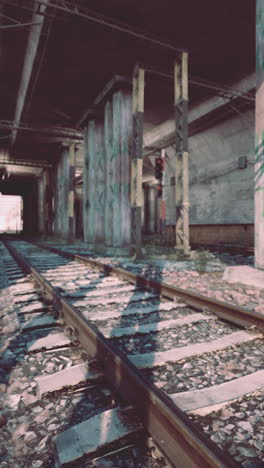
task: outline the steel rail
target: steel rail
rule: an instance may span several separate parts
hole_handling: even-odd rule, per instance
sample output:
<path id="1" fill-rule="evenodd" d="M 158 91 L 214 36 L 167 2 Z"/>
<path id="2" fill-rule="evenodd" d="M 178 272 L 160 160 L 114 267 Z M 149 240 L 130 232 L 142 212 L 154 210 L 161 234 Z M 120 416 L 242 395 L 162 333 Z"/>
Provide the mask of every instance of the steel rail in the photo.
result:
<path id="1" fill-rule="evenodd" d="M 73 260 L 77 260 L 94 266 L 107 274 L 113 273 L 130 282 L 139 286 L 159 292 L 161 296 L 172 299 L 176 298 L 180 298 L 189 305 L 199 310 L 203 310 L 206 309 L 214 313 L 220 318 L 246 328 L 256 326 L 259 330 L 264 331 L 264 315 L 255 311 L 251 311 L 245 308 L 231 304 L 226 303 L 200 294 L 189 290 L 185 290 L 178 287 L 147 278 L 133 273 L 126 270 L 109 265 L 107 265 L 97 260 L 48 246 L 38 243 L 31 242 L 39 247 Z"/>
<path id="2" fill-rule="evenodd" d="M 97 328 L 53 288 L 51 284 L 8 242 L 4 240 L 5 245 L 26 273 L 31 275 L 44 291 L 45 296 L 53 301 L 65 323 L 73 327 L 77 338 L 88 354 L 98 360 L 102 366 L 105 377 L 119 395 L 135 407 L 143 424 L 170 463 L 176 468 L 238 468 L 238 464 L 227 454 L 221 450 L 200 430 L 196 427 L 180 409 L 175 406 L 168 396 L 158 389 L 146 379 L 121 351 L 107 341 Z"/>

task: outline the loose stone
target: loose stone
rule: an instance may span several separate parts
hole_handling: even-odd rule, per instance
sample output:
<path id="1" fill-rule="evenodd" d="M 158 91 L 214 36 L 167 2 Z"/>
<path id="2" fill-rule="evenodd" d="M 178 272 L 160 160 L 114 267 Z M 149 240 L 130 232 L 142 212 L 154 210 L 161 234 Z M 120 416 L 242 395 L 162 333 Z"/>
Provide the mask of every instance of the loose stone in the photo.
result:
<path id="1" fill-rule="evenodd" d="M 253 432 L 253 428 L 251 424 L 249 423 L 251 422 L 244 421 L 240 421 L 242 422 L 238 422 L 238 426 L 242 428 L 244 431 Z"/>
<path id="2" fill-rule="evenodd" d="M 7 423 L 7 418 L 5 414 L 1 413 L 0 414 L 0 427 L 2 427 L 6 425 Z"/>
<path id="3" fill-rule="evenodd" d="M 252 458 L 257 457 L 257 453 L 253 448 L 243 447 L 238 447 L 238 450 L 240 454 L 249 458 Z"/>

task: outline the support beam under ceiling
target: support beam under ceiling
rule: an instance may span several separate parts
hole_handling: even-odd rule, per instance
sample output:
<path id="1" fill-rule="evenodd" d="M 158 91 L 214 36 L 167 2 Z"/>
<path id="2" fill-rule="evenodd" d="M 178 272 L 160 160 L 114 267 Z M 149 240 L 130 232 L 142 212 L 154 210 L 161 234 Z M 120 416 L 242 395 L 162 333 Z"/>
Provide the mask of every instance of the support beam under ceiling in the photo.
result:
<path id="1" fill-rule="evenodd" d="M 23 111 L 25 103 L 27 93 L 38 48 L 41 33 L 44 21 L 44 14 L 49 0 L 42 0 L 41 5 L 35 0 L 34 6 L 34 10 L 32 18 L 32 25 L 29 34 L 27 46 L 26 50 L 21 78 L 19 88 L 14 118 L 14 122 L 19 125 Z M 13 128 L 11 135 L 11 145 L 14 145 L 17 136 L 18 128 Z"/>

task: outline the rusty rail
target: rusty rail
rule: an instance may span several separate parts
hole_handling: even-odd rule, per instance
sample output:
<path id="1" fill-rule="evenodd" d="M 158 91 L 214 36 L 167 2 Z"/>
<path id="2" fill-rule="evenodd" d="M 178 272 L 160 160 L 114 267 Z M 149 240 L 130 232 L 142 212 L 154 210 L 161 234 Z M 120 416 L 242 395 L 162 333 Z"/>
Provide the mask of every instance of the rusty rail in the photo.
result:
<path id="1" fill-rule="evenodd" d="M 200 294 L 189 290 L 185 290 L 165 283 L 161 283 L 133 273 L 126 270 L 109 265 L 107 265 L 97 260 L 91 258 L 85 257 L 52 247 L 49 247 L 38 243 L 34 243 L 39 247 L 60 255 L 72 260 L 77 260 L 86 264 L 92 265 L 107 274 L 111 274 L 113 273 L 126 280 L 143 288 L 150 289 L 158 292 L 161 296 L 172 299 L 179 298 L 189 305 L 199 310 L 207 309 L 211 312 L 215 313 L 218 317 L 246 328 L 255 326 L 264 333 L 264 314 L 248 310 L 245 308 L 223 302 Z"/>
<path id="2" fill-rule="evenodd" d="M 4 241 L 6 246 L 27 274 L 31 274 L 34 279 L 41 287 L 49 298 L 55 303 L 66 323 L 74 328 L 77 337 L 84 349 L 101 363 L 106 378 L 116 391 L 120 395 L 127 401 L 135 406 L 144 425 L 173 467 L 182 468 L 238 468 L 238 464 L 227 454 L 221 450 L 200 430 L 193 424 L 183 412 L 174 405 L 170 398 L 148 381 L 128 359 L 124 354 L 113 345 L 109 343 L 93 324 L 83 317 L 81 313 L 56 291 L 48 281 L 8 242 Z M 119 269 L 106 268 L 107 272 L 113 271 L 117 273 Z M 95 261 L 89 262 L 96 265 Z"/>

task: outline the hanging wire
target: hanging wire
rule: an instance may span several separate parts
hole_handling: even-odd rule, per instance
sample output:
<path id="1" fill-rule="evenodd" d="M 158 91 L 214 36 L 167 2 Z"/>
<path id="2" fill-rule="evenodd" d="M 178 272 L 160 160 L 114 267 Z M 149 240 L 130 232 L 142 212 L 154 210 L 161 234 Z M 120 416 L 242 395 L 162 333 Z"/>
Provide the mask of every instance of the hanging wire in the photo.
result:
<path id="1" fill-rule="evenodd" d="M 177 47 L 170 41 L 166 41 L 162 39 L 147 32 L 140 30 L 136 27 L 124 22 L 120 21 L 115 18 L 107 16 L 97 12 L 90 9 L 85 8 L 79 5 L 79 7 L 76 2 L 67 1 L 63 1 L 57 0 L 54 4 L 51 0 L 48 6 L 55 9 L 55 10 L 71 14 L 96 23 L 101 25 L 127 34 L 155 45 L 177 53 L 182 52 L 182 49 Z M 13 4 L 17 2 L 11 1 L 6 0 L 8 3 Z M 40 6 L 43 2 L 40 0 L 36 0 Z M 23 9 L 23 5 L 21 5 Z"/>
<path id="2" fill-rule="evenodd" d="M 0 30 L 13 29 L 24 28 L 30 26 L 35 26 L 41 24 L 39 23 L 34 23 L 30 22 L 32 23 L 22 23 L 11 25 L 0 25 Z"/>
<path id="3" fill-rule="evenodd" d="M 226 86 L 222 86 L 219 84 L 209 81 L 207 81 L 202 78 L 196 77 L 189 75 L 188 83 L 192 85 L 209 89 L 216 91 L 222 95 L 228 94 L 222 97 L 225 97 L 229 99 L 233 97 L 242 97 L 250 101 L 255 102 L 255 97 L 249 92 L 245 92 L 241 90 L 231 87 Z M 165 72 L 146 65 L 145 71 L 150 73 L 156 75 L 174 80 L 174 75 L 171 73 Z"/>
<path id="4" fill-rule="evenodd" d="M 7 139 L 11 136 L 11 132 L 9 135 L 3 136 L 0 137 L 0 140 Z"/>
<path id="5" fill-rule="evenodd" d="M 245 115 L 246 114 L 242 114 L 242 112 L 240 112 L 238 108 L 234 106 L 235 105 L 230 102 L 229 101 L 229 106 L 244 120 L 249 124 L 250 124 L 251 127 L 252 125 L 252 120 L 248 119 Z"/>

